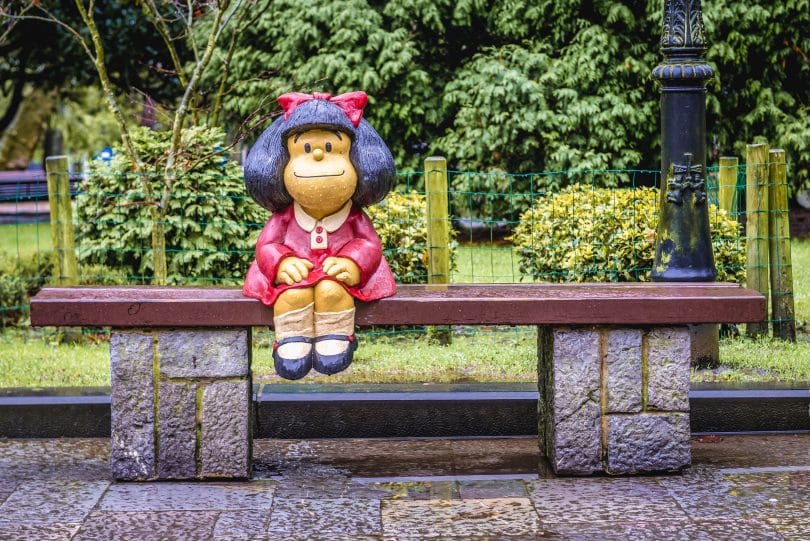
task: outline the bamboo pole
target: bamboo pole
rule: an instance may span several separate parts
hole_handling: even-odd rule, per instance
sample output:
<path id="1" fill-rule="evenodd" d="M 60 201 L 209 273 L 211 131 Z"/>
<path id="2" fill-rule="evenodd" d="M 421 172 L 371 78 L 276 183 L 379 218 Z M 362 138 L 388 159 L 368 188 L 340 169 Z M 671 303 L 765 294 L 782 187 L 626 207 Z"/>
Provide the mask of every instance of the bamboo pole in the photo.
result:
<path id="1" fill-rule="evenodd" d="M 746 152 L 746 217 L 747 256 L 746 275 L 747 286 L 760 292 L 765 296 L 767 309 L 769 292 L 768 263 L 769 250 L 768 243 L 768 144 L 748 144 Z M 768 326 L 767 321 L 762 323 L 748 324 L 746 333 L 750 336 L 768 335 Z"/>
<path id="2" fill-rule="evenodd" d="M 720 209 L 724 210 L 730 215 L 737 211 L 736 198 L 736 190 L 738 171 L 738 157 L 720 157 L 719 162 L 719 174 L 718 201 Z"/>
<path id="3" fill-rule="evenodd" d="M 427 157 L 424 162 L 426 200 L 427 198 L 427 227 L 428 257 L 427 268 L 429 284 L 448 284 L 450 276 L 450 258 L 449 254 L 450 226 L 448 207 L 448 184 L 446 158 L 442 157 Z M 452 341 L 449 327 L 436 327 L 427 329 L 429 336 L 441 344 L 446 345 Z"/>
<path id="4" fill-rule="evenodd" d="M 774 149 L 769 152 L 768 172 L 769 176 L 769 225 L 770 237 L 769 250 L 773 335 L 784 340 L 796 341 L 793 289 L 792 266 L 789 224 L 786 163 L 785 150 Z"/>
<path id="5" fill-rule="evenodd" d="M 58 285 L 76 285 L 78 281 L 78 268 L 75 250 L 75 238 L 70 191 L 70 178 L 68 160 L 67 156 L 55 156 L 46 158 L 46 167 L 53 250 L 53 259 L 54 267 L 53 274 L 54 282 Z"/>

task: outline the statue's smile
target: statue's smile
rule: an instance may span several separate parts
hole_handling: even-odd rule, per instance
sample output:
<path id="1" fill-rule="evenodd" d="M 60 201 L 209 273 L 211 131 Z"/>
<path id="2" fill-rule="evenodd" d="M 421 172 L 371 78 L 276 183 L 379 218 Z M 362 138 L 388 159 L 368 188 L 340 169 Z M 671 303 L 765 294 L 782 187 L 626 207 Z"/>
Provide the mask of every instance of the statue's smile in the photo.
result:
<path id="1" fill-rule="evenodd" d="M 342 170 L 338 173 L 333 174 L 315 175 L 300 175 L 295 172 L 293 173 L 295 177 L 300 178 L 316 178 L 333 177 L 342 176 L 346 170 Z"/>

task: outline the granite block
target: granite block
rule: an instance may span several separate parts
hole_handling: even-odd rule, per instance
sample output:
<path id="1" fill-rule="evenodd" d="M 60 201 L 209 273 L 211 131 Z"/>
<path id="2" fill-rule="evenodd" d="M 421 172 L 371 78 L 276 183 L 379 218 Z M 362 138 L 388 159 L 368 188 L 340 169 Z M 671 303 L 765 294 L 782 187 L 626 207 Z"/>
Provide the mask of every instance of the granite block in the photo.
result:
<path id="1" fill-rule="evenodd" d="M 251 383 L 247 380 L 217 382 L 206 385 L 203 392 L 201 435 L 202 441 L 200 475 L 204 477 L 241 477 L 245 478 L 250 476 L 251 401 Z"/>
<path id="2" fill-rule="evenodd" d="M 214 378 L 247 377 L 250 367 L 250 329 L 218 329 L 206 329 L 163 331 L 159 332 L 158 352 L 160 360 L 160 370 L 162 375 L 169 378 Z"/>
<path id="3" fill-rule="evenodd" d="M 177 384 L 161 381 L 159 391 L 160 398 L 159 411 L 159 461 L 158 474 L 161 479 L 186 479 L 195 477 L 196 471 L 196 385 L 187 383 Z"/>
<path id="4" fill-rule="evenodd" d="M 607 411 L 611 413 L 637 413 L 642 411 L 642 333 L 640 329 L 612 329 L 607 332 L 606 370 L 607 384 Z"/>
<path id="5" fill-rule="evenodd" d="M 688 327 L 662 327 L 651 330 L 646 336 L 647 344 L 647 409 L 661 411 L 689 411 L 689 400 L 688 396 L 691 356 L 690 335 Z"/>
<path id="6" fill-rule="evenodd" d="M 671 413 L 667 414 L 607 415 L 607 450 L 606 471 L 611 474 L 629 474 L 679 470 L 689 465 L 691 457 L 689 415 L 685 413 Z"/>
<path id="7" fill-rule="evenodd" d="M 111 467 L 113 478 L 121 480 L 141 480 L 154 478 L 156 474 L 155 435 L 155 414 L 153 373 L 154 343 L 152 335 L 141 332 L 112 331 L 110 339 L 111 371 Z"/>
<path id="8" fill-rule="evenodd" d="M 540 383 L 539 429 L 541 445 L 555 472 L 580 475 L 601 471 L 601 380 L 600 335 L 596 329 L 579 329 L 555 328 L 550 338 L 547 330 L 541 328 L 539 333 Z"/>

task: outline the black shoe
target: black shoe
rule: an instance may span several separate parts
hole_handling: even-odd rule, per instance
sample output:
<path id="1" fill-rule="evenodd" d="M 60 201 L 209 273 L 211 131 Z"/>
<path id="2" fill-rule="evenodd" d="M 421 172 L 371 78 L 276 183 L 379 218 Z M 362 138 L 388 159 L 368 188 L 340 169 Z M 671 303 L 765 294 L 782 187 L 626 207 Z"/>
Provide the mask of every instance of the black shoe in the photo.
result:
<path id="1" fill-rule="evenodd" d="M 348 347 L 344 352 L 332 355 L 325 355 L 318 353 L 316 345 L 313 346 L 313 368 L 318 372 L 322 374 L 329 375 L 335 374 L 344 370 L 351 364 L 353 358 L 353 354 L 357 348 L 357 339 L 355 335 L 341 335 L 331 334 L 315 337 L 314 342 L 329 340 L 340 340 L 348 342 Z"/>
<path id="2" fill-rule="evenodd" d="M 306 356 L 296 359 L 290 359 L 282 357 L 278 354 L 278 350 L 279 346 L 289 343 L 293 343 L 300 342 L 312 344 L 314 339 L 301 336 L 295 336 L 276 341 L 273 345 L 273 356 L 275 369 L 277 374 L 282 377 L 289 380 L 296 380 L 302 378 L 309 372 L 312 367 L 312 363 L 314 347 L 311 347 L 310 351 Z"/>

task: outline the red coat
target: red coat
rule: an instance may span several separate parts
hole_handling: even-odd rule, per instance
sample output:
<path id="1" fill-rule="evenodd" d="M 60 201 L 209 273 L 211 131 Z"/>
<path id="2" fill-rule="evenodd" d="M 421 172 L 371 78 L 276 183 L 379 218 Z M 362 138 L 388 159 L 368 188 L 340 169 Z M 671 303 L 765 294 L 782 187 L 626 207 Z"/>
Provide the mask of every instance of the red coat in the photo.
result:
<path id="1" fill-rule="evenodd" d="M 343 286 L 353 297 L 362 301 L 371 301 L 394 295 L 396 288 L 393 275 L 382 254 L 381 242 L 370 220 L 361 209 L 352 205 L 344 222 L 345 209 L 319 222 L 307 215 L 294 204 L 272 215 L 257 241 L 255 259 L 248 270 L 243 289 L 244 296 L 258 299 L 270 307 L 282 292 L 288 289 L 310 287 L 324 279 L 334 280 Z M 330 256 L 349 258 L 360 268 L 360 281 L 357 286 L 351 287 L 323 273 L 322 262 Z M 313 266 L 306 279 L 291 286 L 284 284 L 274 284 L 279 263 L 287 256 L 293 256 L 313 262 Z"/>

